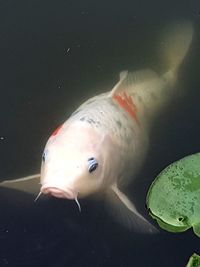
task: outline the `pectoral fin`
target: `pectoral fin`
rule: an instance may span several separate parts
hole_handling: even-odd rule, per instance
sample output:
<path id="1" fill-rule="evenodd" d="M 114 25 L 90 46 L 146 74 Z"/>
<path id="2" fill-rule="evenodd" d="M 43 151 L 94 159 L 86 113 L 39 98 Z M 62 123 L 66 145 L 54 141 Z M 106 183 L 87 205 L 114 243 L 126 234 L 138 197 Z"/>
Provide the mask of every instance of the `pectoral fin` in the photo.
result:
<path id="1" fill-rule="evenodd" d="M 0 187 L 8 188 L 24 192 L 31 194 L 37 195 L 39 193 L 40 189 L 40 174 L 36 174 L 34 175 L 28 176 L 13 180 L 6 180 L 0 183 Z"/>
<path id="2" fill-rule="evenodd" d="M 134 230 L 135 232 L 146 233 L 155 233 L 159 231 L 140 214 L 136 209 L 134 205 L 122 191 L 120 191 L 116 184 L 112 186 L 110 191 L 109 192 L 108 197 L 111 211 L 114 216 L 117 217 L 120 222 L 131 230 Z"/>

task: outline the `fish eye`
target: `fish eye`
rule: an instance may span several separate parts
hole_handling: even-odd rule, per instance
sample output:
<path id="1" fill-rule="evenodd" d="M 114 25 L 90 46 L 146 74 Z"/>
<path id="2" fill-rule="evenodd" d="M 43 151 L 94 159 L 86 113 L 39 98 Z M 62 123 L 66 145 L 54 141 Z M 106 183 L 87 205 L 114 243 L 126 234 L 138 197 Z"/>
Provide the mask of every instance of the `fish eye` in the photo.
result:
<path id="1" fill-rule="evenodd" d="M 42 155 L 42 161 L 45 162 L 46 158 L 46 151 L 44 151 Z"/>
<path id="2" fill-rule="evenodd" d="M 96 159 L 93 157 L 92 157 L 88 159 L 88 169 L 89 173 L 94 172 L 92 171 L 96 170 L 97 166 L 98 168 L 98 163 Z"/>

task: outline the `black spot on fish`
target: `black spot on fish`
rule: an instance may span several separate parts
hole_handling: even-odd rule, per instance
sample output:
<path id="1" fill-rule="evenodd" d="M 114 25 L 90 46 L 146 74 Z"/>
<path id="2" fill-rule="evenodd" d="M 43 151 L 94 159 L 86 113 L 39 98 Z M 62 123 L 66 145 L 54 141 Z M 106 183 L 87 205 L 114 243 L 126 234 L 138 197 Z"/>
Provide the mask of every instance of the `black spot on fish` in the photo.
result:
<path id="1" fill-rule="evenodd" d="M 89 118 L 85 120 L 90 124 L 95 124 L 95 121 L 93 119 Z"/>
<path id="2" fill-rule="evenodd" d="M 120 129 L 122 127 L 122 123 L 118 120 L 116 122 Z"/>
<path id="3" fill-rule="evenodd" d="M 95 120 L 94 120 L 90 118 L 85 117 L 81 117 L 80 120 L 81 121 L 85 121 L 90 124 L 96 124 Z"/>
<path id="4" fill-rule="evenodd" d="M 100 121 L 96 121 L 95 123 L 95 127 L 98 128 L 102 125 L 101 124 Z"/>
<path id="5" fill-rule="evenodd" d="M 96 121 L 95 123 L 96 127 L 99 127 L 101 125 L 100 121 Z"/>

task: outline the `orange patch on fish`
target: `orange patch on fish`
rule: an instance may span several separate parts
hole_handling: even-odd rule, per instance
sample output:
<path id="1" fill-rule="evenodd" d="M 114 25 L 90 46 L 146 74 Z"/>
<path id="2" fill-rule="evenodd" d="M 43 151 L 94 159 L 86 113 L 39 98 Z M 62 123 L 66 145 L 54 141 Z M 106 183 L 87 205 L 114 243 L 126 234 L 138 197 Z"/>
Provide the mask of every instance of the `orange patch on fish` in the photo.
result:
<path id="1" fill-rule="evenodd" d="M 131 96 L 129 95 L 128 95 L 125 91 L 120 94 L 114 95 L 113 98 L 114 99 L 116 100 L 120 107 L 124 109 L 130 116 L 133 120 L 137 122 L 137 124 L 139 124 L 139 120 L 138 122 L 136 111 L 137 113 L 137 108 L 135 104 L 134 104 Z"/>
<path id="2" fill-rule="evenodd" d="M 54 132 L 53 132 L 51 136 L 53 136 L 57 135 L 62 126 L 61 124 L 60 126 L 58 126 Z"/>

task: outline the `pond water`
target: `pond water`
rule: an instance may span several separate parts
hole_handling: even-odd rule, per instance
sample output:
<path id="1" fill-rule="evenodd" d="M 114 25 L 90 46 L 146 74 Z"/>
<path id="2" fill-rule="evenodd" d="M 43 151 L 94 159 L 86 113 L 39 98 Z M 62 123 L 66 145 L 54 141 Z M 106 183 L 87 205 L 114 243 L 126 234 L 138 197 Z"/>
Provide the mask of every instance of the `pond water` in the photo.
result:
<path id="1" fill-rule="evenodd" d="M 150 67 L 158 71 L 163 63 L 157 53 L 157 38 L 165 26 L 176 20 L 191 20 L 194 24 L 195 32 L 192 47 L 180 70 L 179 77 L 179 87 L 183 89 L 180 94 L 160 116 L 155 123 L 151 135 L 151 146 L 145 163 L 135 184 L 129 188 L 129 194 L 133 195 L 138 206 L 147 217 L 145 209 L 145 197 L 149 186 L 155 177 L 166 165 L 186 155 L 200 151 L 200 109 L 199 102 L 200 96 L 199 53 L 200 6 L 199 1 L 192 0 L 187 2 L 173 1 L 119 1 L 79 1 L 66 0 L 60 1 L 26 1 L 2 0 L 0 4 L 0 65 L 1 69 L 0 142 L 1 153 L 0 166 L 0 179 L 16 178 L 39 172 L 42 151 L 50 133 L 73 112 L 75 108 L 88 98 L 112 88 L 117 81 L 119 72 L 124 69 L 135 70 Z M 42 199 L 35 203 L 32 196 L 7 190 L 1 190 L 0 201 L 1 214 L 0 219 L 0 266 L 22 266 L 77 267 L 81 266 L 98 267 L 103 266 L 170 267 L 185 266 L 189 257 L 193 252 L 200 253 L 200 239 L 190 231 L 179 234 L 168 233 L 161 230 L 158 235 L 144 235 L 128 231 L 109 216 L 102 201 L 87 199 L 81 201 L 82 209 L 80 214 L 74 202 L 55 199 Z"/>

